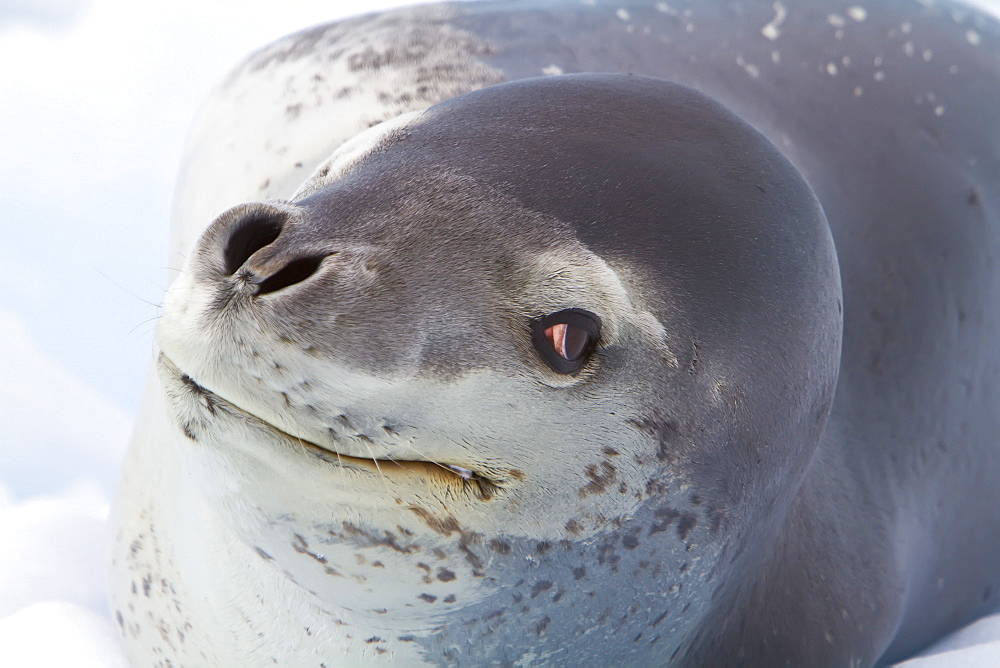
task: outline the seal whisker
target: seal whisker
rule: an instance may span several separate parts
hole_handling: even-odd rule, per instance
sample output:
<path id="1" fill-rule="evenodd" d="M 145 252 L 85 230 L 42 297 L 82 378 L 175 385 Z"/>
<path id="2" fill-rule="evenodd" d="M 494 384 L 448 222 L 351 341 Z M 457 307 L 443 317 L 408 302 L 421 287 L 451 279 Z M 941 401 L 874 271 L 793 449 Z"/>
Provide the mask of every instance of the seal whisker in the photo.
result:
<path id="1" fill-rule="evenodd" d="M 139 323 L 129 330 L 128 334 L 130 335 L 136 332 L 137 329 L 146 324 L 160 319 L 163 315 L 157 315 L 150 318 L 144 320 Z"/>
<path id="2" fill-rule="evenodd" d="M 374 454 L 366 439 L 358 439 L 363 442 L 370 455 L 381 478 L 386 489 L 387 494 L 392 497 L 392 494 L 389 488 L 386 478 L 382 472 L 377 459 Z M 339 458 L 339 452 L 338 455 Z"/>
<path id="3" fill-rule="evenodd" d="M 132 291 L 126 288 L 99 269 L 95 269 L 96 272 L 113 285 L 131 297 L 140 301 L 146 304 L 157 308 L 161 308 L 161 304 L 154 303 L 136 294 Z"/>

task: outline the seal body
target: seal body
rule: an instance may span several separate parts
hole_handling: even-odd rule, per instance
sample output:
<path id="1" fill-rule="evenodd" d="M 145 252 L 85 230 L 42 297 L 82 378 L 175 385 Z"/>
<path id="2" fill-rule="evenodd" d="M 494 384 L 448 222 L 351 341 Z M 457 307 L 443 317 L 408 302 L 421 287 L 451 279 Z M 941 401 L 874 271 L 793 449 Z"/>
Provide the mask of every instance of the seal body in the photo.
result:
<path id="1" fill-rule="evenodd" d="M 178 189 L 173 252 L 186 266 L 168 294 L 158 334 L 159 356 L 121 488 L 111 602 L 132 661 L 141 665 L 535 664 L 867 665 L 902 659 L 952 629 L 999 606 L 1000 400 L 999 153 L 994 116 L 1000 81 L 997 23 L 957 4 L 896 2 L 856 5 L 729 2 L 579 4 L 512 2 L 421 7 L 331 24 L 293 35 L 251 56 L 218 91 L 196 125 Z"/>

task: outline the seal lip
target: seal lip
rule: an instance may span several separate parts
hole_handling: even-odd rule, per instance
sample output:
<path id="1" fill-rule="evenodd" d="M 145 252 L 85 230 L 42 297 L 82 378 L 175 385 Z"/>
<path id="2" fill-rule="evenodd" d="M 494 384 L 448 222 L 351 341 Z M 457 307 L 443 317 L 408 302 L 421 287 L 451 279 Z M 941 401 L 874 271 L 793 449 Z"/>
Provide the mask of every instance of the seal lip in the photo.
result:
<path id="1" fill-rule="evenodd" d="M 185 388 L 186 392 L 207 407 L 210 414 L 216 415 L 219 406 L 225 406 L 230 410 L 256 422 L 278 436 L 303 448 L 311 456 L 339 468 L 355 468 L 385 476 L 417 473 L 426 478 L 446 476 L 453 483 L 470 486 L 478 497 L 485 500 L 493 497 L 498 490 L 504 486 L 505 481 L 488 477 L 475 470 L 452 464 L 423 460 L 380 459 L 375 457 L 365 458 L 344 454 L 287 432 L 255 414 L 245 410 L 201 385 L 189 374 L 179 367 L 164 353 L 160 352 L 157 357 L 157 370 L 161 377 L 165 374 Z M 182 427 L 186 437 L 194 437 Z"/>

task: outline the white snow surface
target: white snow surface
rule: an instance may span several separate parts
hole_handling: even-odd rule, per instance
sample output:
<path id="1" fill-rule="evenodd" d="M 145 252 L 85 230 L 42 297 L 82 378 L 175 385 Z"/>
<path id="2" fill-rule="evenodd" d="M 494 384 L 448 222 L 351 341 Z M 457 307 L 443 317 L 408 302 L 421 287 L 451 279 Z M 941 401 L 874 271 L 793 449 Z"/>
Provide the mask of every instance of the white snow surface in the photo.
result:
<path id="1" fill-rule="evenodd" d="M 116 667 L 125 665 L 105 602 L 109 505 L 149 360 L 153 325 L 167 280 L 164 264 L 171 193 L 185 131 L 210 88 L 245 54 L 279 36 L 321 21 L 406 3 L 390 0 L 245 0 L 238 7 L 220 0 L 177 0 L 160 4 L 115 0 L 15 0 L 0 3 L 0 135 L 4 156 L 0 163 L 0 285 L 0 472 L 0 667 Z M 921 657 L 901 664 L 909 668 L 1000 666 L 1000 614 L 976 622 L 940 642 Z M 978 4 L 998 10 L 1000 0 L 981 0 Z"/>

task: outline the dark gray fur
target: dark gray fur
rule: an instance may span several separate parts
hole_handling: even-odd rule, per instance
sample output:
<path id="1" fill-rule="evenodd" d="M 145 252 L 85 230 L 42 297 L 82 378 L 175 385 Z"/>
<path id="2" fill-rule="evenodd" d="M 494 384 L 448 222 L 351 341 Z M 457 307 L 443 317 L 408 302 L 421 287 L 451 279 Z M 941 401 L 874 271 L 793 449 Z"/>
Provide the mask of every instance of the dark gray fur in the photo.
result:
<path id="1" fill-rule="evenodd" d="M 713 621 L 705 624 L 687 655 L 693 663 L 839 665 L 857 647 L 864 647 L 862 663 L 899 661 L 949 630 L 1000 607 L 1000 442 L 1000 271 L 1000 137 L 995 111 L 1000 107 L 1000 30 L 996 21 L 955 2 L 865 2 L 866 21 L 854 22 L 837 2 L 790 3 L 777 40 L 764 39 L 759 30 L 776 16 L 771 2 L 675 2 L 676 16 L 636 3 L 601 3 L 595 7 L 549 2 L 463 6 L 457 24 L 496 43 L 496 53 L 483 59 L 513 78 L 534 76 L 551 63 L 568 72 L 623 72 L 652 75 L 692 86 L 723 103 L 767 136 L 791 159 L 818 196 L 836 243 L 844 300 L 843 346 L 836 397 L 828 423 L 779 540 L 763 549 L 754 566 L 741 568 L 743 584 L 718 597 Z M 577 232 L 598 252 L 617 252 L 617 239 L 642 238 L 643 232 L 611 233 L 582 224 Z M 545 187 L 520 192 L 535 206 L 548 196 Z M 823 638 L 823 620 L 838 625 L 832 643 Z M 832 13 L 845 19 L 841 40 L 828 18 Z M 748 75 L 736 58 L 759 69 L 759 78 Z M 617 8 L 627 7 L 629 21 L 618 18 Z M 914 42 L 915 54 L 908 57 L 906 43 Z"/>

